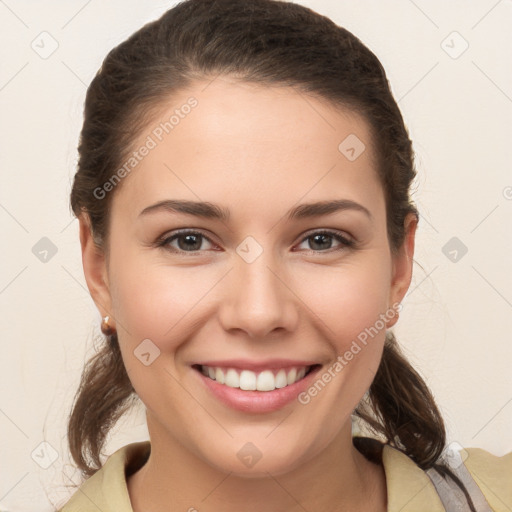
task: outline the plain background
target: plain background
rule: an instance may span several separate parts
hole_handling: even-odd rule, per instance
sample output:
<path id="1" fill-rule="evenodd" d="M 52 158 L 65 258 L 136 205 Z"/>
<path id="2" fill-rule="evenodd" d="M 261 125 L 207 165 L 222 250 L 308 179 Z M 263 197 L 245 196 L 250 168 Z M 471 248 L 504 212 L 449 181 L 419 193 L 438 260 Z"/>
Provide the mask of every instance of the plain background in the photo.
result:
<path id="1" fill-rule="evenodd" d="M 414 276 L 395 333 L 411 362 L 419 369 L 434 393 L 448 426 L 448 441 L 502 455 L 512 450 L 512 274 L 509 267 L 512 260 L 512 146 L 511 139 L 512 113 L 512 4 L 510 0 L 448 1 L 405 0 L 383 1 L 310 0 L 298 2 L 326 15 L 358 36 L 382 61 L 414 143 L 418 175 L 412 195 L 421 213 L 417 235 Z M 0 268 L 1 347 L 0 376 L 0 511 L 46 511 L 66 501 L 79 479 L 68 459 L 66 440 L 66 419 L 84 362 L 100 339 L 99 316 L 88 292 L 83 275 L 77 221 L 71 216 L 68 203 L 86 89 L 108 51 L 148 21 L 155 19 L 176 2 L 120 0 L 44 1 L 0 1 L 0 114 L 0 223 L 2 231 L 2 262 Z M 136 409 L 114 430 L 107 452 L 146 436 L 142 409 Z M 42 262 L 39 243 L 46 236 L 55 247 Z"/>

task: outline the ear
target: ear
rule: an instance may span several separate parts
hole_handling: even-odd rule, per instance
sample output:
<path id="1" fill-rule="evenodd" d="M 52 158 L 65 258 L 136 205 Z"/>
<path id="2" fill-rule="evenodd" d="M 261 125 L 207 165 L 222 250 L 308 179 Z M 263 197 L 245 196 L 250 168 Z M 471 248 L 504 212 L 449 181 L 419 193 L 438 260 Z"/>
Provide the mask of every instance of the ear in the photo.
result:
<path id="1" fill-rule="evenodd" d="M 88 215 L 84 213 L 79 216 L 80 239 L 82 254 L 82 259 L 84 274 L 89 291 L 102 317 L 108 315 L 112 317 L 111 306 L 111 298 L 109 288 L 105 252 L 97 246 L 94 241 Z"/>
<path id="2" fill-rule="evenodd" d="M 418 220 L 415 214 L 411 213 L 406 216 L 404 224 L 406 234 L 402 245 L 397 254 L 392 256 L 393 260 L 392 281 L 389 300 L 389 305 L 397 304 L 401 302 L 409 288 L 412 276 L 415 240 L 415 236 Z M 387 329 L 391 327 L 398 321 L 398 314 L 393 317 L 387 325 Z"/>

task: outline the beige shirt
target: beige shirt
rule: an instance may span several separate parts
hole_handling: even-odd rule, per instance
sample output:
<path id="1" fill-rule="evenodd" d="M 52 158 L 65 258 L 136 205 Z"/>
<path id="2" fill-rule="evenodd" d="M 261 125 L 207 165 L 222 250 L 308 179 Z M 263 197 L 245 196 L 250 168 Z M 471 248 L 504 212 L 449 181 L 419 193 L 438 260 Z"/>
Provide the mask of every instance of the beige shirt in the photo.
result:
<path id="1" fill-rule="evenodd" d="M 146 461 L 150 451 L 150 441 L 144 441 L 124 446 L 109 457 L 101 469 L 83 483 L 68 502 L 59 512 L 133 512 L 126 483 L 126 469 L 131 474 L 141 467 Z M 388 512 L 446 512 L 434 486 L 426 473 L 422 470 L 408 457 L 398 450 L 385 444 L 382 453 L 382 461 L 385 473 L 388 499 Z M 464 463 L 494 512 L 512 512 L 512 451 L 501 458 L 479 448 L 466 448 L 467 457 Z"/>

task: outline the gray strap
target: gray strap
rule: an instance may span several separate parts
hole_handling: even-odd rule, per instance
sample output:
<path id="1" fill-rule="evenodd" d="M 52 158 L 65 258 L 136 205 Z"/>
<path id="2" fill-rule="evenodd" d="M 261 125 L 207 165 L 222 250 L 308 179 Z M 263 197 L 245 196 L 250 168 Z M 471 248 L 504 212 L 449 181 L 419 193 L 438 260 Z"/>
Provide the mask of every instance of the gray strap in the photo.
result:
<path id="1" fill-rule="evenodd" d="M 449 476 L 445 479 L 434 468 L 430 468 L 426 472 L 434 485 L 446 512 L 471 512 L 469 505 L 463 492 L 455 482 Z M 465 486 L 472 500 L 476 510 L 479 512 L 493 512 L 483 494 L 463 462 L 458 452 L 452 452 L 448 461 L 448 465 L 451 470 L 461 481 Z"/>

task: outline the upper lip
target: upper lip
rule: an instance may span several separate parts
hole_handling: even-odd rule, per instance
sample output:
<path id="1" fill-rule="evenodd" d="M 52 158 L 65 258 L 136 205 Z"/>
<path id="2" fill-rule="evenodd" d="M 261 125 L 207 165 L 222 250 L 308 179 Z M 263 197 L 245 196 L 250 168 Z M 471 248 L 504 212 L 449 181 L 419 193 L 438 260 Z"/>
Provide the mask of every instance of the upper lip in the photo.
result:
<path id="1" fill-rule="evenodd" d="M 257 361 L 245 359 L 228 359 L 230 360 L 204 361 L 195 363 L 194 365 L 208 366 L 209 367 L 233 368 L 250 370 L 255 372 L 267 369 L 291 368 L 294 367 L 307 367 L 320 364 L 314 361 L 306 360 L 276 359 L 271 359 L 263 361 Z"/>

